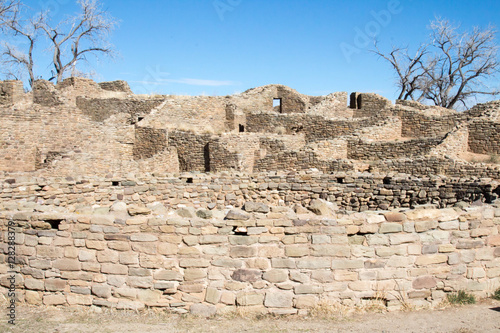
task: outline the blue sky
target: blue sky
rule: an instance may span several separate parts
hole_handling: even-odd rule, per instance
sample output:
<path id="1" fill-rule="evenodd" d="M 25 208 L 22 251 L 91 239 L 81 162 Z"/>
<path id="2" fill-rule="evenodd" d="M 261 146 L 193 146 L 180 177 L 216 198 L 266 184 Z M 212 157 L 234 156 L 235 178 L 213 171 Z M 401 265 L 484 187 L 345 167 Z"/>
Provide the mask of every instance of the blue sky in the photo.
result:
<path id="1" fill-rule="evenodd" d="M 274 83 L 284 84 L 308 95 L 323 95 L 337 91 L 375 92 L 393 100 L 396 96 L 395 80 L 390 65 L 368 51 L 370 45 L 360 35 L 368 32 L 376 35 L 382 49 L 389 49 L 391 44 L 416 46 L 427 39 L 429 22 L 437 15 L 462 24 L 463 29 L 478 26 L 485 27 L 490 23 L 500 28 L 500 1 L 377 0 L 367 1 L 298 0 L 102 0 L 103 6 L 121 23 L 109 38 L 119 55 L 113 60 L 103 59 L 98 62 L 92 61 L 93 68 L 98 74 L 93 78 L 97 81 L 127 80 L 135 93 L 187 94 L 225 95 L 244 91 L 253 87 Z M 50 8 L 56 21 L 65 15 L 73 13 L 77 10 L 74 0 L 33 0 L 24 2 L 36 10 Z M 46 76 L 47 68 L 45 64 L 38 67 L 42 75 Z"/>

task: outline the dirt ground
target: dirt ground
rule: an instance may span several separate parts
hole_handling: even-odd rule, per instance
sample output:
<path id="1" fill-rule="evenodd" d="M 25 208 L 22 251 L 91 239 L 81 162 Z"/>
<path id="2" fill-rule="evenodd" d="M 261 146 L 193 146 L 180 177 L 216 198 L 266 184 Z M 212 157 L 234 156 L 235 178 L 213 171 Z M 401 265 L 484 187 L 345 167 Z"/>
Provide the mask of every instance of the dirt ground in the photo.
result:
<path id="1" fill-rule="evenodd" d="M 99 314 L 85 307 L 75 308 L 35 307 L 20 305 L 16 310 L 16 326 L 8 324 L 5 310 L 0 322 L 0 332 L 40 332 L 63 333 L 124 332 L 151 332 L 156 333 L 167 332 L 333 332 L 434 332 L 456 333 L 489 332 L 500 332 L 500 301 L 484 300 L 478 304 L 463 306 L 450 306 L 442 310 L 381 313 L 357 313 L 346 315 L 332 313 L 325 317 L 314 318 L 291 316 L 283 317 L 244 318 L 234 315 L 203 319 L 187 315 L 175 315 L 160 311 L 150 310 L 138 313 L 133 312 L 104 310 Z"/>

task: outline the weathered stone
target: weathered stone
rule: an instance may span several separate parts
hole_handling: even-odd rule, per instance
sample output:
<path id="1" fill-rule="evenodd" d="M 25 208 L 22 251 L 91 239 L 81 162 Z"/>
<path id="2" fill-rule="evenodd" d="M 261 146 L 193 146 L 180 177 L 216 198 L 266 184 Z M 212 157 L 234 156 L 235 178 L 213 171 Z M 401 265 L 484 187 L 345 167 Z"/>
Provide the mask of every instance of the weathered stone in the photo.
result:
<path id="1" fill-rule="evenodd" d="M 213 304 L 217 304 L 220 302 L 222 294 L 221 291 L 218 290 L 214 288 L 209 287 L 206 292 L 205 299 L 206 302 Z"/>
<path id="2" fill-rule="evenodd" d="M 131 216 L 140 215 L 147 215 L 151 213 L 151 209 L 148 208 L 135 205 L 131 205 L 126 208 L 128 208 L 128 212 Z"/>
<path id="3" fill-rule="evenodd" d="M 231 278 L 236 281 L 245 282 L 254 282 L 260 280 L 262 275 L 261 271 L 256 270 L 244 269 L 237 269 L 231 274 Z"/>
<path id="4" fill-rule="evenodd" d="M 249 202 L 248 200 L 244 205 L 244 210 L 248 212 L 267 213 L 270 211 L 269 206 L 263 203 L 253 202 Z"/>
<path id="5" fill-rule="evenodd" d="M 268 271 L 263 274 L 263 279 L 268 281 L 272 283 L 279 283 L 288 280 L 288 271 L 284 270 L 273 269 L 273 270 Z"/>
<path id="6" fill-rule="evenodd" d="M 424 276 L 416 278 L 413 282 L 411 286 L 415 289 L 430 289 L 436 287 L 437 283 L 437 281 L 434 277 L 430 276 Z"/>
<path id="7" fill-rule="evenodd" d="M 227 214 L 225 218 L 227 220 L 247 220 L 251 217 L 250 216 L 242 211 L 232 210 L 230 210 Z"/>
<path id="8" fill-rule="evenodd" d="M 242 293 L 237 295 L 236 300 L 237 304 L 243 306 L 245 306 L 262 305 L 264 301 L 264 296 L 263 294 L 253 293 Z"/>
<path id="9" fill-rule="evenodd" d="M 268 291 L 266 294 L 264 304 L 266 307 L 279 308 L 288 308 L 292 307 L 294 294 L 290 292 L 274 290 L 272 291 Z"/>
<path id="10" fill-rule="evenodd" d="M 379 233 L 383 234 L 388 233 L 396 233 L 404 231 L 402 225 L 398 223 L 388 222 L 386 223 L 382 223 L 380 226 Z"/>
<path id="11" fill-rule="evenodd" d="M 110 297 L 111 297 L 111 287 L 107 285 L 92 285 L 91 291 L 93 295 L 95 295 L 98 297 L 106 299 Z"/>

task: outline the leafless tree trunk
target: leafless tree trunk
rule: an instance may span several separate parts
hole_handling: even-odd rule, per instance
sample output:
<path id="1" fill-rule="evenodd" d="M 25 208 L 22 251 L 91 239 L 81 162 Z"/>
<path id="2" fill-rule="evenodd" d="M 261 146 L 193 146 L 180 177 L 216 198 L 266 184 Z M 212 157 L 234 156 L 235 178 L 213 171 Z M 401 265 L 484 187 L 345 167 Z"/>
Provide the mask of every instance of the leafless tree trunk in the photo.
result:
<path id="1" fill-rule="evenodd" d="M 24 52 L 12 44 L 5 42 L 3 45 L 4 50 L 2 54 L 3 58 L 2 63 L 5 68 L 5 73 L 8 77 L 12 77 L 20 80 L 22 71 L 27 71 L 29 77 L 28 80 L 30 86 L 32 86 L 35 79 L 34 68 L 34 49 L 38 36 L 39 38 L 38 32 L 45 23 L 45 16 L 41 14 L 26 21 L 21 20 L 19 17 L 20 14 L 19 7 L 16 7 L 14 13 L 10 19 L 4 22 L 5 28 L 13 32 L 14 36 L 20 37 L 26 41 L 28 45 L 28 50 Z"/>
<path id="2" fill-rule="evenodd" d="M 53 50 L 53 64 L 55 71 L 54 77 L 58 83 L 60 82 L 68 69 L 72 68 L 78 60 L 87 61 L 87 55 L 100 53 L 106 55 L 112 55 L 113 52 L 110 46 L 106 41 L 109 34 L 117 24 L 117 21 L 113 18 L 102 8 L 97 0 L 78 0 L 81 9 L 81 13 L 66 22 L 70 27 L 66 34 L 58 27 L 53 28 L 47 25 L 43 26 L 43 30 L 51 42 Z M 66 46 L 69 45 L 69 50 Z"/>
<path id="3" fill-rule="evenodd" d="M 408 55 L 407 49 L 395 48 L 387 55 L 381 52 L 376 45 L 373 52 L 389 62 L 398 75 L 399 98 L 405 99 L 409 98 L 420 101 L 428 100 L 436 105 L 448 108 L 455 108 L 457 103 L 461 103 L 466 107 L 471 98 L 481 95 L 496 95 L 500 93 L 498 89 L 493 90 L 488 88 L 485 81 L 494 79 L 500 68 L 498 57 L 498 46 L 495 42 L 496 30 L 491 26 L 485 29 L 474 28 L 470 33 L 462 33 L 458 31 L 458 27 L 443 19 L 437 19 L 431 22 L 431 42 L 426 46 L 421 46 L 413 57 Z"/>

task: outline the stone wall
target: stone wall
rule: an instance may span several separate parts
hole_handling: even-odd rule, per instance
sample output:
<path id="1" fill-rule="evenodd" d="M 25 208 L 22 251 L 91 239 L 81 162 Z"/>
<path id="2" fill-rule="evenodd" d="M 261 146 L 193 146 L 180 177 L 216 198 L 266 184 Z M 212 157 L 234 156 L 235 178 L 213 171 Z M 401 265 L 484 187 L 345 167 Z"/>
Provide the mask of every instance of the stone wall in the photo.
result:
<path id="1" fill-rule="evenodd" d="M 500 154 L 500 122 L 496 122 L 483 119 L 477 119 L 469 124 L 469 137 L 468 142 L 470 150 L 475 153 L 484 154 Z"/>
<path id="2" fill-rule="evenodd" d="M 206 208 L 212 203 L 222 208 L 226 205 L 241 207 L 245 200 L 258 200 L 273 205 L 284 204 L 291 206 L 296 204 L 307 205 L 311 199 L 323 199 L 336 204 L 343 209 L 358 211 L 405 207 L 410 208 L 418 205 L 431 203 L 443 208 L 452 206 L 461 201 L 472 202 L 479 200 L 490 202 L 499 194 L 498 183 L 490 179 L 466 178 L 449 178 L 434 175 L 420 178 L 402 175 L 398 176 L 381 173 L 376 174 L 348 172 L 336 172 L 329 174 L 316 171 L 290 172 L 274 172 L 249 174 L 241 173 L 183 173 L 181 177 L 163 175 L 159 165 L 154 177 L 145 173 L 137 178 L 130 174 L 125 177 L 103 177 L 31 178 L 24 176 L 9 178 L 1 184 L 1 194 L 4 201 L 21 200 L 51 204 L 57 201 L 61 207 L 89 204 L 109 205 L 119 198 L 131 203 L 144 203 L 161 200 L 166 206 L 189 205 Z"/>
<path id="3" fill-rule="evenodd" d="M 101 82 L 98 84 L 101 89 L 109 91 L 122 92 L 128 93 L 131 94 L 132 92 L 127 82 L 122 80 L 118 80 L 114 81 L 106 82 Z"/>
<path id="4" fill-rule="evenodd" d="M 141 99 L 106 98 L 90 98 L 79 96 L 76 100 L 76 105 L 84 114 L 89 116 L 94 121 L 103 122 L 111 116 L 120 113 L 129 115 L 129 123 L 133 124 L 137 122 L 152 111 L 152 109 L 160 105 L 164 99 L 158 98 L 141 100 Z"/>
<path id="5" fill-rule="evenodd" d="M 357 92 L 351 94 L 350 103 L 350 108 L 354 109 L 353 114 L 353 118 L 371 117 L 375 116 L 379 114 L 381 110 L 385 109 L 391 106 L 392 104 L 389 100 L 379 95 L 371 93 L 355 93 Z"/>
<path id="6" fill-rule="evenodd" d="M 139 310 L 146 306 L 167 308 L 176 313 L 191 313 L 207 316 L 238 308 L 260 313 L 305 315 L 323 300 L 350 306 L 375 303 L 391 310 L 438 306 L 448 293 L 464 290 L 480 297 L 489 296 L 500 284 L 500 211 L 490 206 L 461 209 L 425 209 L 361 213 L 337 213 L 319 200 L 311 202 L 310 211 L 301 208 L 296 212 L 290 208 L 249 201 L 245 203 L 244 210 L 213 210 L 186 208 L 172 210 L 153 200 L 147 205 L 126 199 L 109 206 L 50 206 L 27 202 L 9 203 L 0 214 L 1 235 L 5 241 L 8 222 L 16 227 L 16 283 L 19 299 L 35 305 L 91 305 L 110 308 Z M 2 242 L 3 253 L 0 257 L 0 290 L 5 294 L 8 281 L 6 258 L 7 249 L 6 242 Z M 82 182 L 79 187 L 84 191 L 91 184 Z"/>
<path id="7" fill-rule="evenodd" d="M 399 141 L 394 142 L 390 141 L 380 142 L 367 142 L 361 139 L 348 141 L 348 158 L 358 160 L 373 160 L 396 159 L 403 157 L 424 156 L 430 152 L 431 150 L 442 142 L 442 138 L 430 138 L 428 139 L 419 139 Z"/>
<path id="8" fill-rule="evenodd" d="M 308 114 L 304 115 L 298 114 L 290 115 L 286 115 L 275 113 L 263 113 L 257 113 L 247 114 L 247 132 L 267 132 L 271 133 L 275 132 L 276 128 L 283 128 L 286 134 L 304 133 L 307 142 L 336 138 L 352 134 L 357 130 L 366 127 L 375 126 L 384 122 L 385 119 L 376 117 L 350 120 L 328 119 L 321 116 L 317 116 Z"/>

